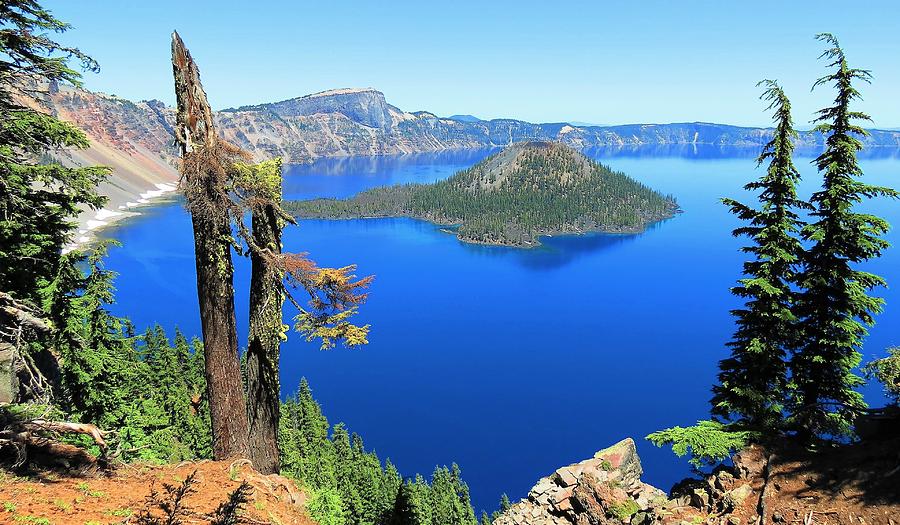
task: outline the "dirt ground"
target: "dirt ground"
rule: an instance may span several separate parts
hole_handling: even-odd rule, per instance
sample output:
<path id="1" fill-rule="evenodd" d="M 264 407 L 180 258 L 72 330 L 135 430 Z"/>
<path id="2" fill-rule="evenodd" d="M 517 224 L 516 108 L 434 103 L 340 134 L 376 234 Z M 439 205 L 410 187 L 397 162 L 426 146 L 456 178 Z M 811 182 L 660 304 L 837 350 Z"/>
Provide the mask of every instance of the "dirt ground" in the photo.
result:
<path id="1" fill-rule="evenodd" d="M 817 525 L 852 524 L 859 525 L 900 525 L 900 436 L 888 439 L 838 446 L 814 453 L 789 448 L 772 452 L 766 496 L 766 523 Z M 764 475 L 753 476 L 754 497 L 748 499 L 742 508 L 733 513 L 742 523 L 751 524 L 757 522 L 759 497 L 764 484 Z M 757 447 L 744 452 L 742 460 L 751 470 L 762 471 L 767 453 Z"/>
<path id="2" fill-rule="evenodd" d="M 30 525 L 86 525 L 136 523 L 138 514 L 149 508 L 158 516 L 160 510 L 147 499 L 153 488 L 164 494 L 164 484 L 178 486 L 190 475 L 196 471 L 195 491 L 185 498 L 186 515 L 185 524 L 208 523 L 218 506 L 245 480 L 251 485 L 252 493 L 240 513 L 241 523 L 315 525 L 305 514 L 305 496 L 291 480 L 278 476 L 263 476 L 241 463 L 203 461 L 164 466 L 144 465 L 124 465 L 111 474 L 85 478 L 65 477 L 52 474 L 28 478 L 0 473 L 0 523 Z"/>

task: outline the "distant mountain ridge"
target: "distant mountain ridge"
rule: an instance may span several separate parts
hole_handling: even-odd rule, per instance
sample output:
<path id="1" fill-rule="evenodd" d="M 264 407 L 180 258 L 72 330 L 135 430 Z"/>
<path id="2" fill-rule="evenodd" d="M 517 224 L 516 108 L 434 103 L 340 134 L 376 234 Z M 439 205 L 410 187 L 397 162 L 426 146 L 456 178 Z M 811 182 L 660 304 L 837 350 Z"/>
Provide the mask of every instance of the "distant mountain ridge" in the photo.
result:
<path id="1" fill-rule="evenodd" d="M 443 119 L 428 111 L 406 112 L 388 103 L 383 93 L 371 88 L 345 88 L 326 91 L 282 101 L 222 110 L 215 115 L 220 133 L 261 160 L 281 155 L 287 163 L 301 163 L 324 157 L 402 154 L 464 149 L 503 147 L 523 141 L 555 141 L 577 149 L 601 147 L 634 147 L 674 145 L 761 146 L 770 138 L 771 129 L 707 123 L 641 124 L 610 126 L 576 126 L 566 123 L 533 123 L 512 119 L 481 120 L 466 114 Z M 65 162 L 76 164 L 104 164 L 114 167 L 114 176 L 104 191 L 114 197 L 112 204 L 124 207 L 130 201 L 144 201 L 147 194 L 171 187 L 177 179 L 175 150 L 173 144 L 174 109 L 156 100 L 135 102 L 118 97 L 65 86 L 50 86 L 49 92 L 37 104 L 84 129 L 93 146 L 85 152 L 63 152 L 58 155 Z M 867 146 L 900 146 L 900 131 L 875 130 L 863 140 Z M 798 146 L 813 147 L 822 144 L 822 135 L 802 132 Z"/>
<path id="2" fill-rule="evenodd" d="M 443 118 L 427 111 L 406 112 L 388 103 L 383 93 L 371 88 L 346 88 L 326 91 L 277 102 L 226 109 L 215 113 L 220 133 L 260 159 L 280 156 L 290 163 L 300 163 L 323 157 L 397 154 L 473 148 L 499 147 L 530 140 L 552 140 L 578 149 L 609 146 L 700 144 L 727 146 L 761 146 L 770 138 L 771 129 L 708 123 L 637 124 L 608 126 L 576 126 L 566 123 L 533 123 L 512 119 L 481 120 L 467 114 Z M 117 97 L 64 87 L 53 89 L 44 102 L 54 111 L 84 128 L 94 142 L 116 148 L 124 147 L 124 155 L 137 148 L 170 164 L 174 151 L 163 137 L 171 136 L 174 111 L 159 101 L 131 102 Z M 900 146 L 900 131 L 873 130 L 863 141 L 870 146 Z M 802 133 L 798 146 L 821 146 L 822 136 L 815 133 Z"/>

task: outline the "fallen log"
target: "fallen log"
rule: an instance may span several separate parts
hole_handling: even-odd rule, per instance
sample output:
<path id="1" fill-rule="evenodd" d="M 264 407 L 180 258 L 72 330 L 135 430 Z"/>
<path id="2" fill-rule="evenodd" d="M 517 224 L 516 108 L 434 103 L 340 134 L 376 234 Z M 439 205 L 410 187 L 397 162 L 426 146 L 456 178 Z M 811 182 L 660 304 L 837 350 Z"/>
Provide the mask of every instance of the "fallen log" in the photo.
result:
<path id="1" fill-rule="evenodd" d="M 71 475 L 89 475 L 105 469 L 109 466 L 109 448 L 106 438 L 111 432 L 102 430 L 91 424 L 39 419 L 24 420 L 8 422 L 5 428 L 0 431 L 0 450 L 3 460 L 14 470 L 33 468 L 59 470 Z M 66 434 L 77 434 L 89 436 L 100 450 L 100 455 L 96 457 L 80 447 L 61 441 L 59 436 Z"/>

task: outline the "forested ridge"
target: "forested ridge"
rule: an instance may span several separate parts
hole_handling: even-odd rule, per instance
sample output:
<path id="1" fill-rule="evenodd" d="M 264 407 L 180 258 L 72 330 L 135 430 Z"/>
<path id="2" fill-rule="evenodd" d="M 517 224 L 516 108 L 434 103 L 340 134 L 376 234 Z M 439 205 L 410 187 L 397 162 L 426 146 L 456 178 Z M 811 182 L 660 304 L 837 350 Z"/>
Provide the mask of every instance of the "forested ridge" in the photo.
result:
<path id="1" fill-rule="evenodd" d="M 529 142 L 516 144 L 449 178 L 432 184 L 411 184 L 371 189 L 347 200 L 325 199 L 287 202 L 284 208 L 299 217 L 314 218 L 350 218 L 404 216 L 424 219 L 443 225 L 458 225 L 457 233 L 460 239 L 471 242 L 520 246 L 536 245 L 539 235 L 593 232 L 628 233 L 641 231 L 649 224 L 670 217 L 678 209 L 674 199 L 663 195 L 621 173 L 588 159 L 565 145 L 546 142 Z"/>

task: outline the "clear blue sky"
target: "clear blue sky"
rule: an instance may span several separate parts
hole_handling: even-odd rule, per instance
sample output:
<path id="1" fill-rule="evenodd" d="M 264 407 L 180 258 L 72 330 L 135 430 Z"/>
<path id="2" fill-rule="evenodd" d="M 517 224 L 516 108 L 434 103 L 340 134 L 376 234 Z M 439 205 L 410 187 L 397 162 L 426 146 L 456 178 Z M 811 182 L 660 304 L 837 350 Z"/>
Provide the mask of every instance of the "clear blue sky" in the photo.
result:
<path id="1" fill-rule="evenodd" d="M 769 123 L 754 83 L 763 78 L 778 78 L 793 99 L 797 123 L 805 125 L 815 110 L 827 103 L 831 94 L 825 90 L 809 93 L 813 81 L 825 71 L 817 58 L 822 47 L 812 36 L 824 30 L 838 35 L 853 65 L 873 70 L 874 84 L 861 87 L 866 100 L 858 107 L 872 114 L 878 127 L 900 127 L 900 3 L 896 1 L 559 1 L 413 1 L 261 0 L 243 1 L 171 0 L 124 1 L 48 0 L 42 3 L 75 28 L 61 38 L 94 56 L 102 64 L 99 75 L 87 74 L 86 87 L 136 100 L 155 98 L 171 103 L 174 99 L 169 61 L 169 33 L 177 28 L 198 61 L 211 104 L 217 108 L 280 100 L 337 87 L 373 87 L 384 92 L 389 102 L 405 110 L 429 110 L 441 115 L 468 113 L 484 118 L 510 117 L 539 122 L 576 120 L 604 124 L 699 121 L 752 125 Z"/>

